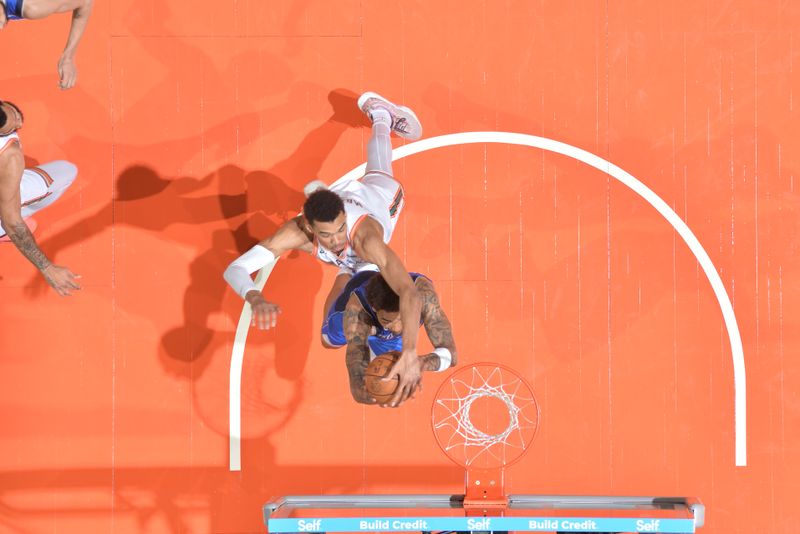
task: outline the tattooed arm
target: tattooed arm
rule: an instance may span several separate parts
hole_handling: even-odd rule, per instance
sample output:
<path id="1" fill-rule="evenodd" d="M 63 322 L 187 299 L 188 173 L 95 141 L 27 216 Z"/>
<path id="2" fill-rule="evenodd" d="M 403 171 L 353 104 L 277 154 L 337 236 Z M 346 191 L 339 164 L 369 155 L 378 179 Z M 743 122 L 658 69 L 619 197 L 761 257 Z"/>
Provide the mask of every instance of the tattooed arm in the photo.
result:
<path id="1" fill-rule="evenodd" d="M 367 393 L 364 377 L 370 359 L 370 350 L 368 344 L 368 338 L 371 332 L 371 325 L 369 317 L 363 309 L 356 295 L 351 295 L 344 312 L 343 323 L 344 330 L 347 341 L 346 356 L 346 365 L 348 370 L 351 393 L 356 402 L 366 404 L 373 404 L 377 401 Z"/>
<path id="2" fill-rule="evenodd" d="M 70 295 L 72 290 L 81 288 L 76 281 L 77 276 L 66 268 L 52 264 L 38 246 L 35 239 L 25 223 L 21 214 L 20 182 L 24 169 L 24 159 L 18 144 L 6 148 L 0 156 L 0 223 L 10 239 L 23 255 L 40 270 L 47 281 L 60 295 Z"/>
<path id="3" fill-rule="evenodd" d="M 51 263 L 40 249 L 25 223 L 21 214 L 21 207 L 20 186 L 24 168 L 24 157 L 18 144 L 14 143 L 6 148 L 0 161 L 0 221 L 5 232 L 11 240 L 24 256 L 40 270 L 46 269 Z"/>
<path id="4" fill-rule="evenodd" d="M 452 327 L 439 302 L 438 296 L 431 281 L 423 277 L 418 277 L 415 284 L 422 301 L 422 320 L 428 336 L 434 348 L 447 348 L 452 355 L 451 368 L 457 364 L 457 353 L 452 333 Z M 440 361 L 439 356 L 433 352 L 420 357 L 422 358 L 424 371 L 434 371 L 439 369 Z"/>
<path id="5" fill-rule="evenodd" d="M 6 212 L 2 214 L 3 228 L 10 239 L 23 255 L 41 271 L 43 272 L 53 265 L 39 248 L 32 234 L 21 216 L 17 219 L 12 217 Z"/>

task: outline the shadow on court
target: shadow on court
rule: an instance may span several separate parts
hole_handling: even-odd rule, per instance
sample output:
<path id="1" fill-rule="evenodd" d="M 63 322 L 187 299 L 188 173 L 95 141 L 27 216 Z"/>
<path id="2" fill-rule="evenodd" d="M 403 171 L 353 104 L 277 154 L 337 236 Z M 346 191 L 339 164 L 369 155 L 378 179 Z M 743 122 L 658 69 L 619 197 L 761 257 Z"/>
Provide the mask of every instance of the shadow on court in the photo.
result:
<path id="1" fill-rule="evenodd" d="M 167 531 L 176 534 L 186 532 L 243 533 L 263 533 L 265 528 L 253 528 L 258 524 L 263 525 L 261 507 L 274 496 L 271 489 L 279 485 L 285 495 L 308 492 L 308 479 L 314 478 L 316 491 L 327 494 L 345 494 L 362 492 L 365 469 L 374 483 L 413 488 L 427 488 L 431 479 L 458 484 L 464 474 L 459 468 L 433 465 L 410 465 L 400 469 L 390 465 L 365 467 L 360 465 L 318 466 L 274 466 L 274 451 L 263 441 L 262 455 L 271 461 L 260 463 L 261 467 L 234 473 L 218 466 L 28 470 L 0 472 L 0 529 L 26 534 L 35 532 L 25 525 L 45 522 L 56 513 L 63 516 L 62 528 L 67 528 L 72 517 L 80 525 L 105 525 L 107 531 L 111 532 L 110 515 L 114 511 L 114 523 L 120 528 L 133 528 L 140 532 Z M 55 495 L 62 504 L 53 506 Z"/>

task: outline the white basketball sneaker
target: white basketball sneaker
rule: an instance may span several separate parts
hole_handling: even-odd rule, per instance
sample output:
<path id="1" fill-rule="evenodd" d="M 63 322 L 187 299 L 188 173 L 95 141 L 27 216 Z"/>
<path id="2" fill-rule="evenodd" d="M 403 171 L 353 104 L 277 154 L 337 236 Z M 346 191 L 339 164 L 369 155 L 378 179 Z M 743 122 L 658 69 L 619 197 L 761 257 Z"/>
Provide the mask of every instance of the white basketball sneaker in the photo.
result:
<path id="1" fill-rule="evenodd" d="M 374 92 L 365 92 L 358 98 L 358 106 L 372 121 L 371 109 L 378 107 L 386 109 L 391 116 L 392 120 L 390 127 L 398 136 L 411 140 L 418 140 L 422 135 L 422 127 L 417 117 L 410 108 L 403 106 L 399 106 L 393 103 Z"/>

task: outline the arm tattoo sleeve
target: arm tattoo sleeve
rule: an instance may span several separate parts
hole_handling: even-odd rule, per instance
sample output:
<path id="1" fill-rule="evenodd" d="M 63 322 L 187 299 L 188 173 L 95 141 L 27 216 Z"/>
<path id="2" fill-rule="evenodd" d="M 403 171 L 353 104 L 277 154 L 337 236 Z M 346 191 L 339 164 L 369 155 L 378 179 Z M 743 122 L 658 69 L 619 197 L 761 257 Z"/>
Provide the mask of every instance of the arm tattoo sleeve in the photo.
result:
<path id="1" fill-rule="evenodd" d="M 343 323 L 347 340 L 346 359 L 346 364 L 348 371 L 351 393 L 356 402 L 370 404 L 371 397 L 366 390 L 364 377 L 369 361 L 369 353 L 368 338 L 370 334 L 370 328 L 369 317 L 355 305 L 351 306 L 349 302 L 344 312 Z"/>
<path id="2" fill-rule="evenodd" d="M 438 355 L 434 353 L 430 353 L 420 357 L 423 362 L 422 369 L 423 367 L 423 371 L 434 371 L 438 370 L 440 363 L 440 359 Z"/>
<path id="3" fill-rule="evenodd" d="M 455 366 L 457 362 L 457 353 L 452 333 L 452 328 L 449 320 L 441 308 L 438 297 L 431 282 L 423 278 L 419 278 L 416 283 L 418 291 L 422 300 L 422 318 L 428 336 L 433 346 L 446 348 L 452 353 L 452 361 L 451 366 Z M 429 370 L 439 369 L 439 356 L 432 353 L 424 356 L 424 369 Z"/>
<path id="4" fill-rule="evenodd" d="M 8 230 L 8 235 L 11 240 L 24 256 L 35 265 L 38 269 L 43 270 L 52 264 L 38 246 L 32 234 L 24 222 L 20 222 L 11 226 Z"/>

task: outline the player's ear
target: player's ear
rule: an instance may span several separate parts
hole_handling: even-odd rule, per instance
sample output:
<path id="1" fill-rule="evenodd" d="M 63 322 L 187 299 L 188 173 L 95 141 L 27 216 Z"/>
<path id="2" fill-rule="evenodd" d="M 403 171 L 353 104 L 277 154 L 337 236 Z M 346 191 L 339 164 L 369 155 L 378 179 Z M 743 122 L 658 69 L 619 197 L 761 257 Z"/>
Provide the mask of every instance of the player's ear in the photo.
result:
<path id="1" fill-rule="evenodd" d="M 306 231 L 310 233 L 313 233 L 313 228 L 311 224 L 305 216 L 306 215 L 302 215 L 302 223 Z"/>

